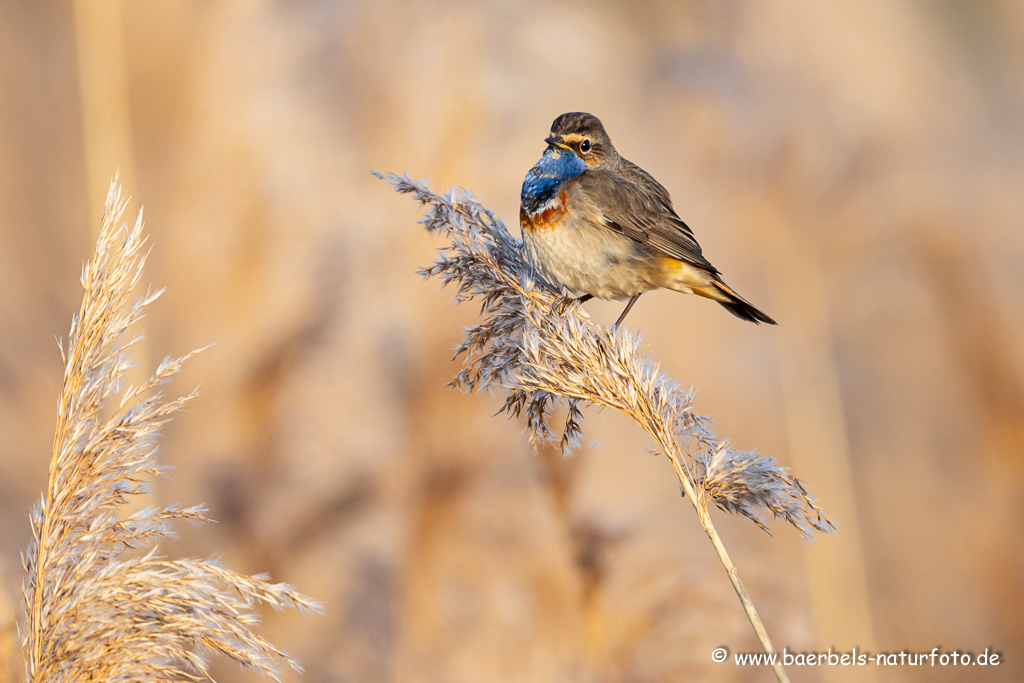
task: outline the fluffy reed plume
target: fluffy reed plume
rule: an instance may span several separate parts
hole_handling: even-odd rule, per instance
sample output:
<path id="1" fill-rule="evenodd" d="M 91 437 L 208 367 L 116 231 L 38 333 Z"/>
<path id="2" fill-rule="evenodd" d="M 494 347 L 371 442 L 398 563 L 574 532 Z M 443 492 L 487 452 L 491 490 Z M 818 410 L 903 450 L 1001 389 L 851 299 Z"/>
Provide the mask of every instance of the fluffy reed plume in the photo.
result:
<path id="1" fill-rule="evenodd" d="M 175 520 L 203 521 L 203 506 L 129 509 L 133 497 L 148 493 L 146 480 L 162 472 L 155 459 L 158 431 L 196 392 L 168 401 L 155 388 L 169 380 L 196 351 L 177 359 L 166 358 L 147 382 L 122 388 L 123 378 L 132 363 L 132 348 L 142 337 L 125 338 L 125 334 L 161 292 L 151 292 L 131 302 L 132 291 L 139 282 L 145 261 L 141 211 L 133 227 L 120 222 L 125 206 L 115 179 L 107 196 L 102 225 L 93 259 L 84 266 L 81 279 L 85 292 L 80 310 L 72 322 L 47 490 L 30 517 L 34 539 L 23 560 L 29 577 L 23 593 L 28 617 L 23 642 L 27 681 L 78 681 L 209 680 L 207 654 L 217 651 L 260 673 L 279 681 L 279 661 L 299 670 L 293 660 L 251 630 L 259 617 L 252 612 L 256 602 L 321 612 L 321 606 L 284 584 L 270 584 L 264 576 L 244 576 L 211 561 L 163 559 L 156 554 L 155 541 L 173 535 L 168 525 Z"/>
<path id="2" fill-rule="evenodd" d="M 473 391 L 499 386 L 509 391 L 502 411 L 524 417 L 532 442 L 555 438 L 548 423 L 552 406 L 560 401 L 567 402 L 567 415 L 560 441 L 563 451 L 577 445 L 581 430 L 581 405 L 607 406 L 623 412 L 651 435 L 678 475 L 684 496 L 690 501 L 722 561 L 764 649 L 771 654 L 775 650 L 708 514 L 709 500 L 724 510 L 745 516 L 767 531 L 761 512 L 766 511 L 796 527 L 805 537 L 834 528 L 799 480 L 770 458 L 736 450 L 711 432 L 711 420 L 694 412 L 694 397 L 638 350 L 640 336 L 623 329 L 616 331 L 592 322 L 574 300 L 565 298 L 560 288 L 545 280 L 527 261 L 521 244 L 494 215 L 463 190 L 440 196 L 407 175 L 377 174 L 403 193 L 410 193 L 428 209 L 422 222 L 428 231 L 441 234 L 451 241 L 440 249 L 440 257 L 421 273 L 455 285 L 457 301 L 480 300 L 483 321 L 467 329 L 455 356 L 465 355 L 465 365 L 452 384 Z M 777 664 L 776 675 L 786 681 L 785 671 Z"/>

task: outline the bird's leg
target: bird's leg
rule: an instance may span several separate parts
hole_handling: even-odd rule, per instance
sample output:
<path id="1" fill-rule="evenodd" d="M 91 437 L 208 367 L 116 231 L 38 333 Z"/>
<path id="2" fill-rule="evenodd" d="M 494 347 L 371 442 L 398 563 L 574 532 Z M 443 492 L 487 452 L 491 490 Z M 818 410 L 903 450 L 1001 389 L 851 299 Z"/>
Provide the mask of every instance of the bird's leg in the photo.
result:
<path id="1" fill-rule="evenodd" d="M 572 304 L 582 304 L 594 297 L 590 294 L 586 294 L 579 297 L 564 296 L 555 302 L 554 308 L 559 314 L 563 314 Z"/>
<path id="2" fill-rule="evenodd" d="M 613 326 L 613 331 L 617 329 L 633 306 L 642 294 L 642 292 L 635 295 L 630 299 L 625 308 Z"/>

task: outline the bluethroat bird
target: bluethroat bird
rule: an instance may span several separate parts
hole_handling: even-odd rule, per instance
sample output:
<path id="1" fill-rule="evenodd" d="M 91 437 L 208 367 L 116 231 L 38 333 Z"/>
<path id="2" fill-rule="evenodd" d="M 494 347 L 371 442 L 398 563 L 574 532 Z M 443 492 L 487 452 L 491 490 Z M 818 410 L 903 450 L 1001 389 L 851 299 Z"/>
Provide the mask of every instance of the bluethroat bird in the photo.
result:
<path id="1" fill-rule="evenodd" d="M 523 238 L 530 260 L 545 276 L 580 294 L 580 302 L 595 298 L 630 301 L 614 325 L 618 326 L 643 292 L 661 287 L 699 295 L 718 302 L 736 317 L 755 323 L 778 323 L 737 294 L 723 280 L 718 270 L 704 257 L 691 229 L 677 216 L 668 193 L 650 174 L 618 154 L 599 119 L 588 113 L 574 112 L 561 115 L 553 123 L 543 156 L 528 173 L 522 186 L 520 217 Z"/>

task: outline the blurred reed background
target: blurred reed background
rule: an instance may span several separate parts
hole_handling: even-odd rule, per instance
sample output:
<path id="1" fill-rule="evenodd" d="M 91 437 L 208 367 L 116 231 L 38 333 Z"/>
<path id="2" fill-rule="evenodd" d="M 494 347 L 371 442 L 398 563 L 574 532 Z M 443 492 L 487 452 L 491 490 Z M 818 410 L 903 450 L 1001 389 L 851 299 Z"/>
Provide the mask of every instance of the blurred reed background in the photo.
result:
<path id="1" fill-rule="evenodd" d="M 77 278 L 92 249 L 106 185 L 118 166 L 134 209 L 144 203 L 153 252 L 147 279 L 169 291 L 148 314 L 145 365 L 216 341 L 175 383 L 182 392 L 200 383 L 204 394 L 167 429 L 161 460 L 177 469 L 155 486 L 158 502 L 207 503 L 217 524 L 183 532 L 166 553 L 197 558 L 217 553 L 240 572 L 267 572 L 326 602 L 327 617 L 270 614 L 262 633 L 305 664 L 306 680 L 419 682 L 768 680 L 769 672 L 711 662 L 714 646 L 757 652 L 756 640 L 666 461 L 645 456 L 646 437 L 612 412 L 586 414 L 588 446 L 572 459 L 529 448 L 519 424 L 494 416 L 502 397 L 465 396 L 444 387 L 459 366 L 448 358 L 474 312 L 414 274 L 436 247 L 417 225 L 417 207 L 368 173 L 389 169 L 469 188 L 517 229 L 518 190 L 555 115 L 581 109 L 601 117 L 620 152 L 657 176 L 728 281 L 781 322 L 778 329 L 743 324 L 707 301 L 663 291 L 643 297 L 628 319 L 667 371 L 700 390 L 698 405 L 730 438 L 792 466 L 838 522 L 838 536 L 806 544 L 781 524 L 771 539 L 742 519 L 715 518 L 779 649 L 999 650 L 999 668 L 790 669 L 793 680 L 1021 680 L 1024 637 L 1024 268 L 1024 8 L 1006 0 L 923 2 L 458 2 L 454 1 L 240 2 L 81 0 L 77 3 L 10 0 L 0 4 L 0 566 L 0 680 L 20 678 L 20 657 L 12 641 L 30 506 L 44 487 L 62 368 L 54 336 L 65 336 L 81 296 Z M 620 305 L 590 302 L 586 309 L 610 324 Z M 221 682 L 247 678 L 233 663 L 216 662 Z"/>

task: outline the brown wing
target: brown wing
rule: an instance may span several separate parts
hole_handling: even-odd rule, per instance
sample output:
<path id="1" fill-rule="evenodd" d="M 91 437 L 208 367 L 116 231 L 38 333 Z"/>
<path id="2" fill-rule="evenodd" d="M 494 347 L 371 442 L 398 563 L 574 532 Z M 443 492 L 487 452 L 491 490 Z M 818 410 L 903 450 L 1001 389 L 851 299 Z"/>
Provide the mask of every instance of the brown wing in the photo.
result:
<path id="1" fill-rule="evenodd" d="M 715 274 L 719 273 L 706 259 L 690 228 L 676 215 L 667 191 L 652 176 L 625 159 L 620 159 L 614 171 L 602 169 L 586 172 L 570 181 L 579 185 L 601 215 L 605 226 L 672 257 L 705 269 Z"/>

